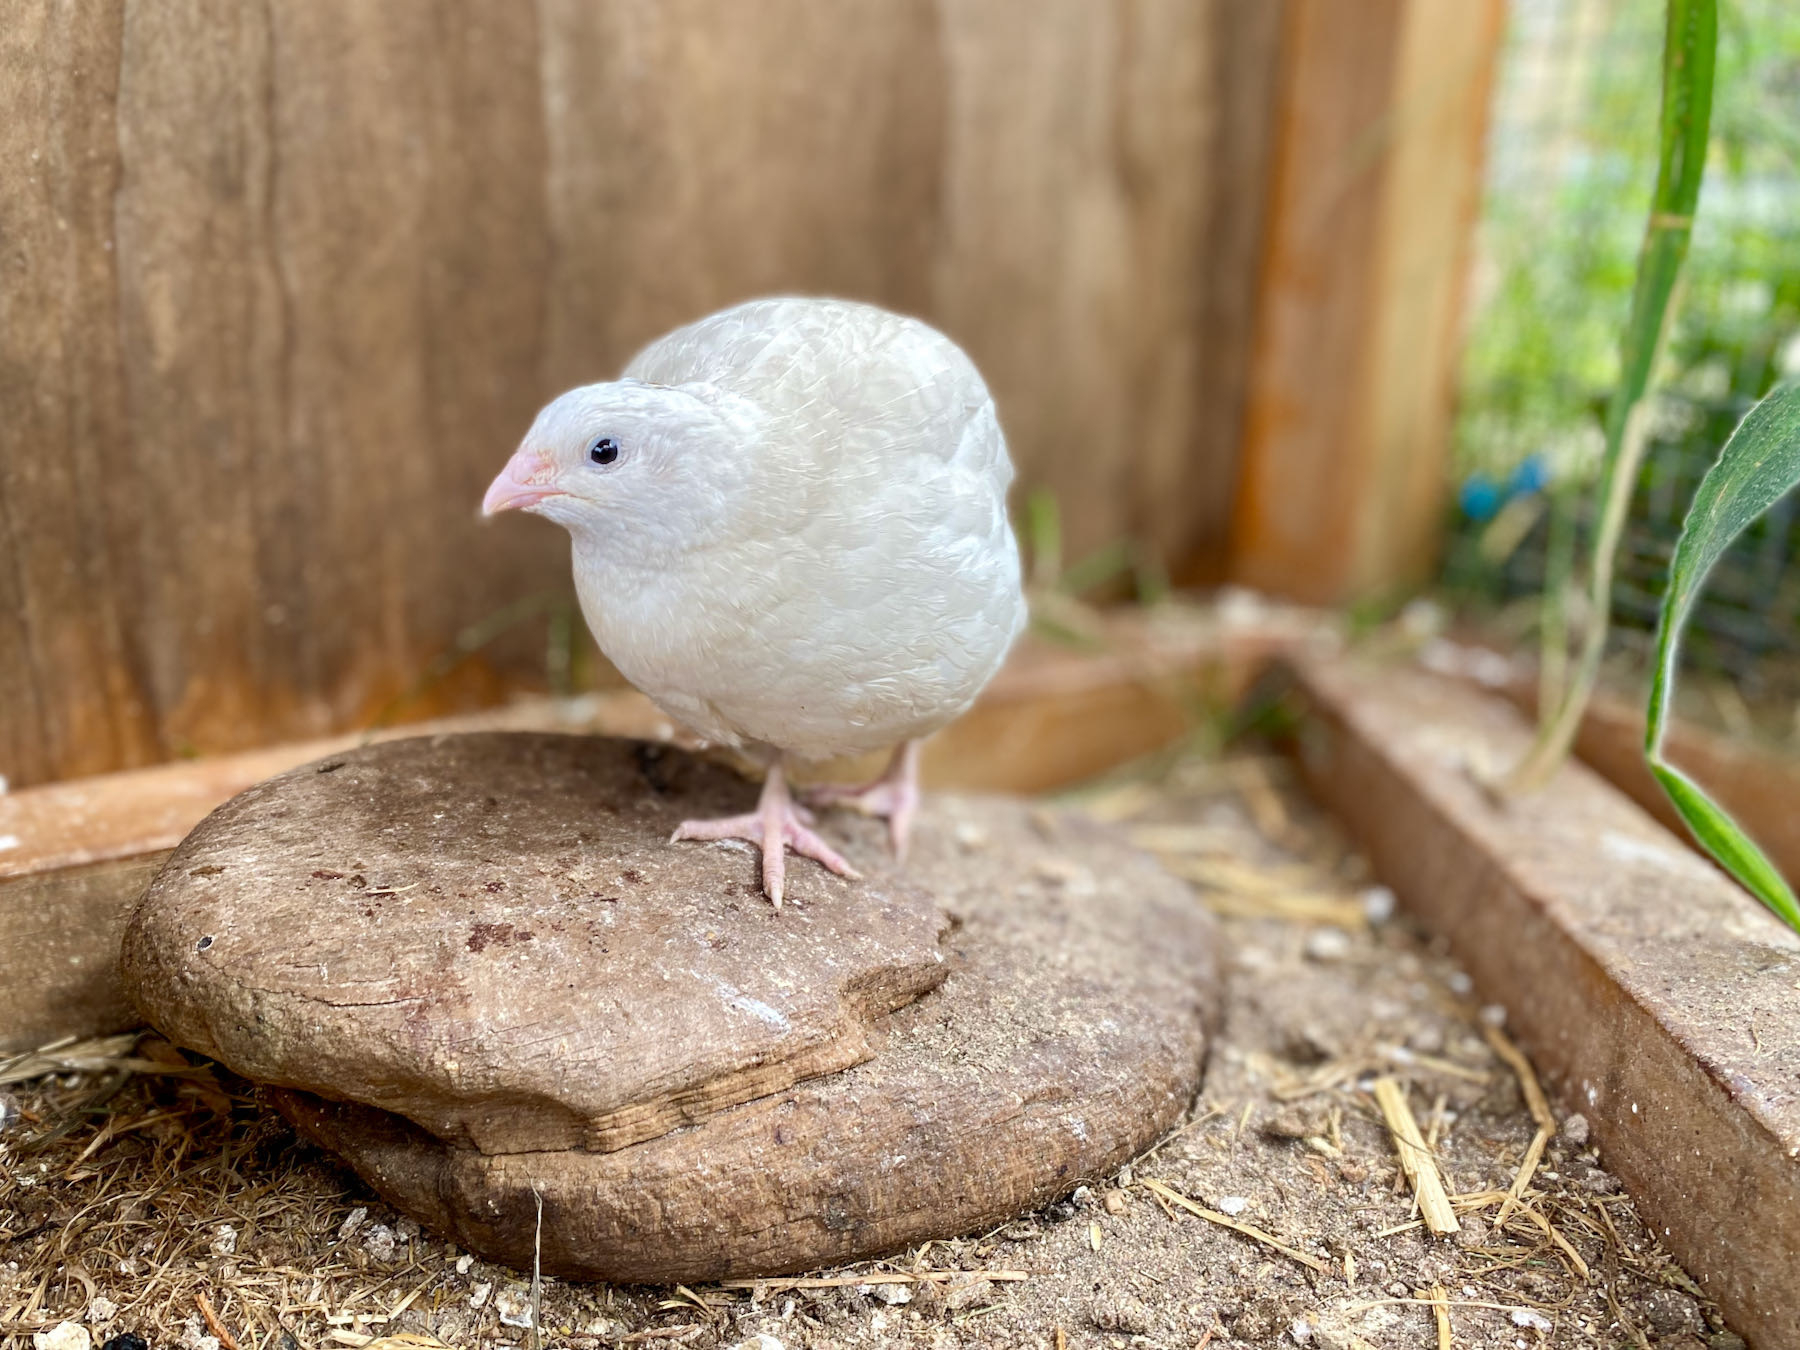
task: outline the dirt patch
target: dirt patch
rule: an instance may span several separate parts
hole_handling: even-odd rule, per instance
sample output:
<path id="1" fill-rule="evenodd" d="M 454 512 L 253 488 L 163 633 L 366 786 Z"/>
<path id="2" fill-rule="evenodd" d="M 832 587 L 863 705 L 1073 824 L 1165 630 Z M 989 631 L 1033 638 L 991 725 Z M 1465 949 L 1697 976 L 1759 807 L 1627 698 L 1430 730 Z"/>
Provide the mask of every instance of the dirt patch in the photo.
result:
<path id="1" fill-rule="evenodd" d="M 1388 898 L 1268 761 L 1185 759 L 1156 765 L 1085 800 L 1163 854 L 1223 917 L 1232 942 L 1226 1018 L 1201 1098 L 1185 1123 L 1133 1165 L 994 1232 L 803 1280 L 652 1290 L 542 1283 L 542 1343 L 577 1347 L 664 1345 L 800 1350 L 879 1345 L 1097 1347 L 1153 1346 L 1500 1347 L 1736 1347 L 1686 1274 L 1660 1251 L 1572 1118 L 1562 1120 L 1516 1205 L 1505 1203 L 1537 1131 L 1517 1074 L 1498 1055 L 1460 972 L 1387 911 Z M 328 1158 L 304 1145 L 246 1085 L 149 1042 L 65 1048 L 60 1072 L 13 1082 L 19 1117 L 1 1107 L 0 1327 L 12 1347 L 65 1318 L 85 1320 L 97 1337 L 131 1330 L 158 1346 L 211 1350 L 200 1294 L 244 1350 L 361 1344 L 402 1331 L 458 1347 L 530 1344 L 530 1275 L 481 1263 L 395 1217 Z M 1462 1231 L 1437 1237 L 1423 1229 L 1372 1090 L 1378 1077 L 1396 1077 L 1432 1151 Z M 2 1078 L 51 1066 L 16 1064 Z"/>

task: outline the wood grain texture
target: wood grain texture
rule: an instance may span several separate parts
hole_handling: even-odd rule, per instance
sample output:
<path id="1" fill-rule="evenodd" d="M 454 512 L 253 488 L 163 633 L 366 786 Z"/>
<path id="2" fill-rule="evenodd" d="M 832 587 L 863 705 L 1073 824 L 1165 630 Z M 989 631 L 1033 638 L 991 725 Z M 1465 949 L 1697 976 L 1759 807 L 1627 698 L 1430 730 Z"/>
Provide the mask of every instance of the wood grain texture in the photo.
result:
<path id="1" fill-rule="evenodd" d="M 1283 44 L 1283 84 L 1232 549 L 1232 573 L 1246 583 L 1313 603 L 1336 603 L 1421 582 L 1430 575 L 1439 536 L 1467 252 L 1478 206 L 1491 78 L 1503 27 L 1504 0 L 1448 5 L 1426 0 L 1289 0 Z"/>
<path id="2" fill-rule="evenodd" d="M 570 383 L 611 375 L 640 343 L 701 312 L 764 291 L 836 292 L 924 314 L 964 343 L 993 380 L 1026 487 L 1047 486 L 1064 502 L 1072 555 L 1130 532 L 1178 566 L 1221 553 L 1236 438 L 1231 355 L 1247 343 L 1273 24 L 1222 0 L 921 0 L 819 6 L 809 0 L 546 0 L 520 5 L 193 0 L 19 1 L 0 36 L 0 770 L 18 785 L 330 733 L 365 723 L 467 625 L 524 596 L 568 587 L 562 537 L 537 522 L 481 528 L 474 504 L 540 403 Z M 442 684 L 421 716 L 490 701 L 542 674 L 537 634 L 520 632 Z"/>

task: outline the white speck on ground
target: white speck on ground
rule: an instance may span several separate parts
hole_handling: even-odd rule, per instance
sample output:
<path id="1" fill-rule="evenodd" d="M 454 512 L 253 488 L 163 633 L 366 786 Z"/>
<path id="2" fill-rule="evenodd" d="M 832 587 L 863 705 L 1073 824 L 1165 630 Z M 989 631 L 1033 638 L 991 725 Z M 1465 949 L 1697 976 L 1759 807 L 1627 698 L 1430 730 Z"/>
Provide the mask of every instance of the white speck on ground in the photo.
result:
<path id="1" fill-rule="evenodd" d="M 88 1330 L 77 1322 L 63 1321 L 47 1330 L 34 1333 L 32 1339 L 34 1350 L 90 1350 L 92 1339 Z"/>
<path id="2" fill-rule="evenodd" d="M 1324 926 L 1315 929 L 1307 935 L 1304 946 L 1305 955 L 1313 961 L 1326 963 L 1340 961 L 1349 956 L 1352 946 L 1350 937 L 1344 930 L 1334 927 Z"/>
<path id="3" fill-rule="evenodd" d="M 523 1284 L 510 1284 L 501 1288 L 494 1296 L 494 1304 L 501 1324 L 521 1328 L 530 1328 L 532 1324 L 530 1293 L 529 1287 Z"/>

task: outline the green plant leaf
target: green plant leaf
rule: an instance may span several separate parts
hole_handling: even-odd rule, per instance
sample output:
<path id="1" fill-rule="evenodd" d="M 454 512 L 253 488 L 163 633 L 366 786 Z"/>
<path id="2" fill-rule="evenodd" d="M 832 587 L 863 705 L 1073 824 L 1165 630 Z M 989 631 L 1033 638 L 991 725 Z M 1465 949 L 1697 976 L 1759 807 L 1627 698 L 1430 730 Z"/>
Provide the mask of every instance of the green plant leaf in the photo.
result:
<path id="1" fill-rule="evenodd" d="M 1669 581 L 1659 616 L 1655 668 L 1646 727 L 1645 753 L 1649 766 L 1697 839 L 1720 864 L 1789 925 L 1800 932 L 1800 903 L 1774 866 L 1740 827 L 1692 781 L 1665 760 L 1662 752 L 1683 631 L 1708 573 L 1733 540 L 1800 481 L 1800 385 L 1778 386 L 1744 417 L 1697 488 L 1672 560 Z"/>
<path id="2" fill-rule="evenodd" d="M 1605 415 L 1606 444 L 1596 496 L 1598 520 L 1589 572 L 1589 620 L 1571 676 L 1562 685 L 1560 701 L 1542 706 L 1538 736 L 1528 753 L 1507 779 L 1512 791 L 1541 788 L 1565 759 L 1596 683 L 1607 635 L 1615 557 L 1646 441 L 1649 384 L 1665 337 L 1699 199 L 1709 137 L 1717 40 L 1716 0 L 1667 0 L 1657 178 L 1638 260 L 1630 312 L 1621 342 L 1621 374 Z M 1549 648 L 1566 640 L 1559 595 L 1549 594 L 1544 629 L 1546 686 L 1563 668 L 1563 653 Z M 1574 533 L 1564 524 L 1556 534 L 1550 559 L 1550 588 L 1567 574 Z"/>

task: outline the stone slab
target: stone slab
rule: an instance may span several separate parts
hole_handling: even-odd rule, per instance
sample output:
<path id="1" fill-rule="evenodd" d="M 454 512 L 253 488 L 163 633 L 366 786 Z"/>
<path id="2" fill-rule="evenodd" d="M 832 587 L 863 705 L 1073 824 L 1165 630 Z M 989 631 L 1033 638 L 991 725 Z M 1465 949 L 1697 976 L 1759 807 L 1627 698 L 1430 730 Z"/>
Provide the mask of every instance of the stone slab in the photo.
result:
<path id="1" fill-rule="evenodd" d="M 590 738 L 473 735 L 388 744 L 281 776 L 211 816 L 162 871 L 128 931 L 124 970 L 148 1017 L 173 1038 L 277 1088 L 284 1111 L 397 1205 L 475 1252 L 524 1267 L 533 1261 L 537 1196 L 543 1198 L 542 1269 L 560 1276 L 628 1281 L 694 1280 L 791 1272 L 972 1231 L 1048 1201 L 1134 1155 L 1175 1125 L 1196 1093 L 1218 990 L 1214 923 L 1184 884 L 1103 828 L 1006 798 L 930 798 L 906 870 L 892 867 L 877 823 L 833 813 L 825 822 L 869 879 L 851 884 L 798 862 L 787 906 L 778 914 L 760 898 L 748 849 L 664 842 L 681 813 L 743 809 L 754 786 L 675 749 Z M 795 1028 L 831 1026 L 765 1074 L 754 1053 L 784 1044 L 750 999 Z M 638 1111 L 628 1131 L 593 1129 L 581 1110 L 613 1126 L 642 1103 L 679 1101 L 680 1110 Z M 672 1081 L 735 1086 L 672 1094 Z"/>
<path id="2" fill-rule="evenodd" d="M 1800 1246 L 1800 939 L 1614 787 L 1581 763 L 1570 763 L 1542 793 L 1502 803 L 1479 782 L 1515 762 L 1530 740 L 1530 726 L 1503 698 L 1417 669 L 1373 666 L 1342 658 L 1285 662 L 1285 677 L 1300 698 L 1298 758 L 1311 787 L 1363 843 L 1378 873 L 1428 926 L 1447 937 L 1484 999 L 1505 1005 L 1508 1023 L 1563 1106 L 1588 1116 L 1607 1167 L 1624 1181 L 1669 1250 L 1691 1271 L 1737 1327 L 1759 1347 L 1800 1346 L 1800 1293 L 1793 1282 Z"/>

